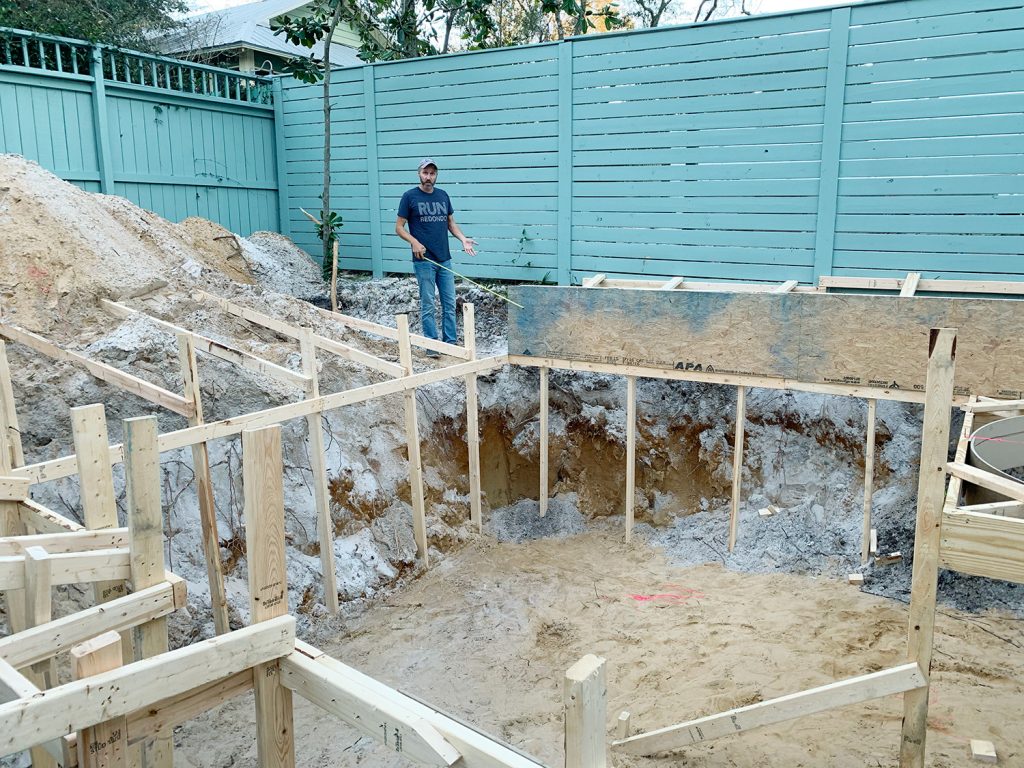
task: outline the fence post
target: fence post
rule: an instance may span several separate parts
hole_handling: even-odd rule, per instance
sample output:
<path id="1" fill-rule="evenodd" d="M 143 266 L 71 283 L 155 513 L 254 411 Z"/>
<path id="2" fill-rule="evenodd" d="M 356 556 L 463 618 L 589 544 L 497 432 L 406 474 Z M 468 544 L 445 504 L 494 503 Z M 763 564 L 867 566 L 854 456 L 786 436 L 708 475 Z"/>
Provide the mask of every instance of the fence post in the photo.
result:
<path id="1" fill-rule="evenodd" d="M 381 241 L 381 214 L 378 163 L 378 152 L 376 122 L 375 87 L 375 68 L 371 65 L 364 65 L 363 71 L 364 108 L 367 158 L 367 170 L 371 251 L 371 262 L 373 278 L 383 277 L 383 263 Z"/>
<path id="2" fill-rule="evenodd" d="M 572 218 L 573 147 L 572 95 L 573 85 L 573 41 L 561 41 L 558 46 L 559 55 L 558 62 L 558 202 L 557 281 L 559 285 L 569 285 L 571 281 Z"/>
<path id="3" fill-rule="evenodd" d="M 279 232 L 287 237 L 291 237 L 290 226 L 290 207 L 288 179 L 286 161 L 283 101 L 284 103 L 282 76 L 278 76 L 273 79 L 272 92 L 274 111 L 275 150 L 279 225 Z"/>
<path id="4" fill-rule="evenodd" d="M 100 191 L 105 194 L 113 194 L 113 173 L 107 123 L 107 114 L 104 77 L 102 57 L 103 47 L 96 45 L 91 48 L 91 75 L 93 79 L 92 88 L 93 119 L 97 157 L 97 162 L 100 179 Z"/>
<path id="5" fill-rule="evenodd" d="M 817 215 L 813 279 L 816 284 L 819 276 L 832 274 L 834 256 L 834 241 L 837 205 L 839 168 L 841 151 L 850 19 L 850 7 L 843 7 L 832 10 L 826 86 Z"/>

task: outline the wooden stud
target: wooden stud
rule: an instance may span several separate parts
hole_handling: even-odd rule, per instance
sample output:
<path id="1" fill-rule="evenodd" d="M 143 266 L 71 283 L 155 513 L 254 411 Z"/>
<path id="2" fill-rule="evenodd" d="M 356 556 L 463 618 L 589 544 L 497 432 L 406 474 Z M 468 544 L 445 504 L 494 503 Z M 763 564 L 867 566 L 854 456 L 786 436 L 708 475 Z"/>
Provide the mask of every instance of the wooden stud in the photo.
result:
<path id="1" fill-rule="evenodd" d="M 251 623 L 256 624 L 288 615 L 288 598 L 284 532 L 283 475 L 280 426 L 243 431 L 243 479 L 246 528 L 246 552 L 250 597 Z M 254 666 L 253 677 L 256 709 L 258 757 L 261 768 L 294 768 L 294 735 L 292 693 L 282 685 L 279 660 Z"/>
<path id="2" fill-rule="evenodd" d="M 826 685 L 644 733 L 621 741 L 617 740 L 612 743 L 613 748 L 628 754 L 645 755 L 676 749 L 805 716 L 906 691 L 922 690 L 926 683 L 925 676 L 917 664 L 909 663 L 897 667 L 831 683 Z"/>
<path id="3" fill-rule="evenodd" d="M 113 768 L 127 765 L 127 719 L 124 714 L 83 729 L 78 734 L 79 768 Z M 108 632 L 71 649 L 74 680 L 83 681 L 99 673 L 111 671 L 121 666 L 122 660 L 121 638 L 116 632 Z"/>
<path id="4" fill-rule="evenodd" d="M 52 583 L 49 556 L 44 549 L 37 547 L 28 547 L 25 551 L 25 627 L 33 627 L 47 624 L 52 619 Z M 55 658 L 50 658 L 33 666 L 30 671 L 26 671 L 25 676 L 41 689 L 51 688 L 59 683 Z M 56 762 L 52 755 L 40 744 L 31 748 L 31 756 L 33 768 L 55 768 Z"/>
<path id="5" fill-rule="evenodd" d="M 627 739 L 630 735 L 630 723 L 631 715 L 629 711 L 622 711 L 619 715 L 617 719 L 616 735 L 617 739 Z"/>
<path id="6" fill-rule="evenodd" d="M 0 452 L 5 453 L 0 458 L 0 470 L 8 469 L 24 465 L 24 458 L 18 420 L 8 359 L 6 353 L 5 343 L 0 339 Z"/>
<path id="7" fill-rule="evenodd" d="M 77 459 L 81 501 L 86 527 L 93 530 L 115 528 L 119 526 L 108 448 L 108 436 L 103 405 L 95 404 L 70 409 L 72 429 Z M 96 603 L 103 603 L 127 595 L 125 581 L 99 582 L 94 587 Z M 122 636 L 122 650 L 127 654 L 133 654 L 131 637 Z M 133 655 L 128 655 L 124 661 L 130 662 Z"/>
<path id="8" fill-rule="evenodd" d="M 191 449 L 200 516 L 203 550 L 210 590 L 212 614 L 217 635 L 230 631 L 221 557 L 218 527 L 208 449 L 205 440 L 191 445 Z M 203 406 L 194 344 L 187 335 L 181 333 L 178 337 L 180 371 L 183 378 L 185 397 L 193 404 L 193 415 L 189 417 L 190 427 L 196 427 L 204 425 Z"/>
<path id="9" fill-rule="evenodd" d="M 921 278 L 921 274 L 917 272 L 909 272 L 906 278 L 903 282 L 900 292 L 900 297 L 912 297 L 916 294 Z"/>
<path id="10" fill-rule="evenodd" d="M 917 663 L 927 676 L 930 672 L 932 651 L 940 543 L 941 516 L 945 493 L 945 471 L 949 440 L 950 416 L 955 366 L 956 330 L 944 328 L 931 330 L 918 493 L 918 501 L 908 638 L 908 661 Z M 928 705 L 928 682 L 924 687 L 905 694 L 900 753 L 900 768 L 923 768 L 924 762 Z"/>
<path id="11" fill-rule="evenodd" d="M 477 374 L 471 373 L 466 376 L 467 441 L 469 476 L 471 521 L 478 531 L 482 533 L 482 513 L 479 428 L 478 413 Z M 471 361 L 476 359 L 475 317 L 474 305 L 468 302 L 463 304 L 464 342 Z"/>
<path id="12" fill-rule="evenodd" d="M 160 477 L 160 462 L 157 444 L 158 423 L 155 415 L 124 420 L 126 489 L 130 540 L 131 579 L 133 591 L 154 587 L 164 581 L 163 528 Z M 166 617 L 156 617 L 138 626 L 135 631 L 135 646 L 136 660 L 155 657 L 169 650 L 167 623 Z M 173 764 L 173 740 L 168 736 L 163 736 L 143 746 L 143 764 L 148 768 L 170 768 Z"/>
<path id="13" fill-rule="evenodd" d="M 607 764 L 607 754 L 605 740 L 605 722 L 607 711 L 607 689 L 605 659 L 589 654 L 578 661 L 566 672 L 563 690 L 565 738 L 565 768 L 604 768 Z"/>
<path id="14" fill-rule="evenodd" d="M 872 503 L 875 449 L 876 418 L 877 400 L 872 398 L 867 400 L 867 432 L 865 446 L 865 465 L 863 511 L 862 546 L 861 556 L 862 564 L 867 564 L 870 554 L 874 554 L 871 550 L 871 531 Z"/>
<path id="15" fill-rule="evenodd" d="M 596 287 L 602 284 L 606 279 L 606 274 L 596 274 L 583 280 L 582 287 L 586 288 L 591 287 Z"/>
<path id="16" fill-rule="evenodd" d="M 406 390 L 404 396 L 406 434 L 407 438 L 414 531 L 418 552 L 425 566 L 429 567 L 428 545 L 425 516 L 425 507 L 417 416 L 416 397 L 415 390 Z M 413 375 L 411 345 L 409 335 L 408 315 L 401 314 L 396 316 L 396 321 L 399 331 L 400 360 L 406 377 Z"/>
<path id="17" fill-rule="evenodd" d="M 731 504 L 729 527 L 728 548 L 730 552 L 734 549 L 737 535 L 742 475 L 742 466 L 746 412 L 746 388 L 741 386 L 737 390 L 737 411 L 734 444 L 733 469 Z"/>
<path id="18" fill-rule="evenodd" d="M 660 287 L 661 290 L 674 290 L 683 286 L 686 277 L 676 276 L 663 283 Z"/>
<path id="19" fill-rule="evenodd" d="M 626 538 L 627 542 L 631 539 L 634 520 L 635 494 L 635 478 L 636 462 L 635 453 L 636 431 L 636 376 L 626 376 L 627 388 L 626 398 L 627 402 L 626 427 L 626 477 L 625 500 L 625 516 Z"/>
<path id="20" fill-rule="evenodd" d="M 339 612 L 339 604 L 336 577 L 334 545 L 334 529 L 330 506 L 323 427 L 320 413 L 306 416 L 310 465 L 317 518 L 317 526 L 325 605 L 332 614 Z M 300 343 L 303 371 L 310 381 L 306 392 L 308 398 L 319 398 L 319 387 L 316 354 L 312 331 L 303 328 Z"/>
<path id="21" fill-rule="evenodd" d="M 549 369 L 543 366 L 538 369 L 540 374 L 539 403 L 539 494 L 540 517 L 545 517 L 548 508 L 549 498 Z"/>
<path id="22" fill-rule="evenodd" d="M 799 280 L 788 280 L 769 290 L 772 293 L 789 293 L 794 291 L 799 284 Z"/>
<path id="23" fill-rule="evenodd" d="M 862 586 L 864 583 L 864 575 L 860 573 L 850 573 L 847 578 L 849 584 L 856 586 Z"/>
<path id="24" fill-rule="evenodd" d="M 874 557 L 878 555 L 878 541 L 877 530 L 871 527 L 869 537 L 869 554 Z"/>

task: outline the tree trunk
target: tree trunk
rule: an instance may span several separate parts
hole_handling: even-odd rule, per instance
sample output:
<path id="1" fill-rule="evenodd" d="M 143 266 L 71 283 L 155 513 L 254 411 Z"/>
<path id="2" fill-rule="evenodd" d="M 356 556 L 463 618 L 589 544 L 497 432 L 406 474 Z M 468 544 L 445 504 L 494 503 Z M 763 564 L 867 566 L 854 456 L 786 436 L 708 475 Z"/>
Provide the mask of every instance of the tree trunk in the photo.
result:
<path id="1" fill-rule="evenodd" d="M 329 227 L 327 227 L 331 211 L 330 197 L 331 129 L 331 112 L 330 89 L 331 80 L 330 49 L 333 35 L 340 20 L 342 7 L 340 1 L 336 6 L 324 41 L 323 64 L 324 68 L 323 89 L 324 135 L 323 178 L 321 221 L 322 255 L 323 273 L 327 275 L 332 263 L 332 246 Z"/>

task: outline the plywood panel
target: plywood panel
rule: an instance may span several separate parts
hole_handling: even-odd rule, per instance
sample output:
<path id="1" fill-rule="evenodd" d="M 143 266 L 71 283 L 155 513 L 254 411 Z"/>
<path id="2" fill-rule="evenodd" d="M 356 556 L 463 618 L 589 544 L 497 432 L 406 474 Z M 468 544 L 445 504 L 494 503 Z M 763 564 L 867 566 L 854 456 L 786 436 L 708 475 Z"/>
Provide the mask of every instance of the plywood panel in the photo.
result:
<path id="1" fill-rule="evenodd" d="M 1020 398 L 1024 379 L 1024 303 L 1007 300 L 952 299 L 803 294 L 736 294 L 522 286 L 510 289 L 510 297 L 525 308 L 510 307 L 509 354 L 568 360 L 743 375 L 921 393 L 924 388 L 930 327 L 958 328 L 956 392 Z"/>

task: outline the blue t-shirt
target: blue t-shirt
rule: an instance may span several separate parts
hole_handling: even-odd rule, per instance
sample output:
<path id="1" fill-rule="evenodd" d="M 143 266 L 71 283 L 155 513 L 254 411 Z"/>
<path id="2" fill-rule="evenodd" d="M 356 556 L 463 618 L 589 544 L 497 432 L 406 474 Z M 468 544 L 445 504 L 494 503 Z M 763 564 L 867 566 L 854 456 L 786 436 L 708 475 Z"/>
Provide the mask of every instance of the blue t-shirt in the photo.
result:
<path id="1" fill-rule="evenodd" d="M 433 193 L 427 194 L 418 187 L 414 187 L 403 194 L 398 211 L 398 216 L 407 220 L 410 234 L 426 248 L 426 258 L 436 262 L 445 262 L 451 260 L 448 235 L 448 217 L 453 214 L 450 198 L 443 190 L 435 187 Z"/>

